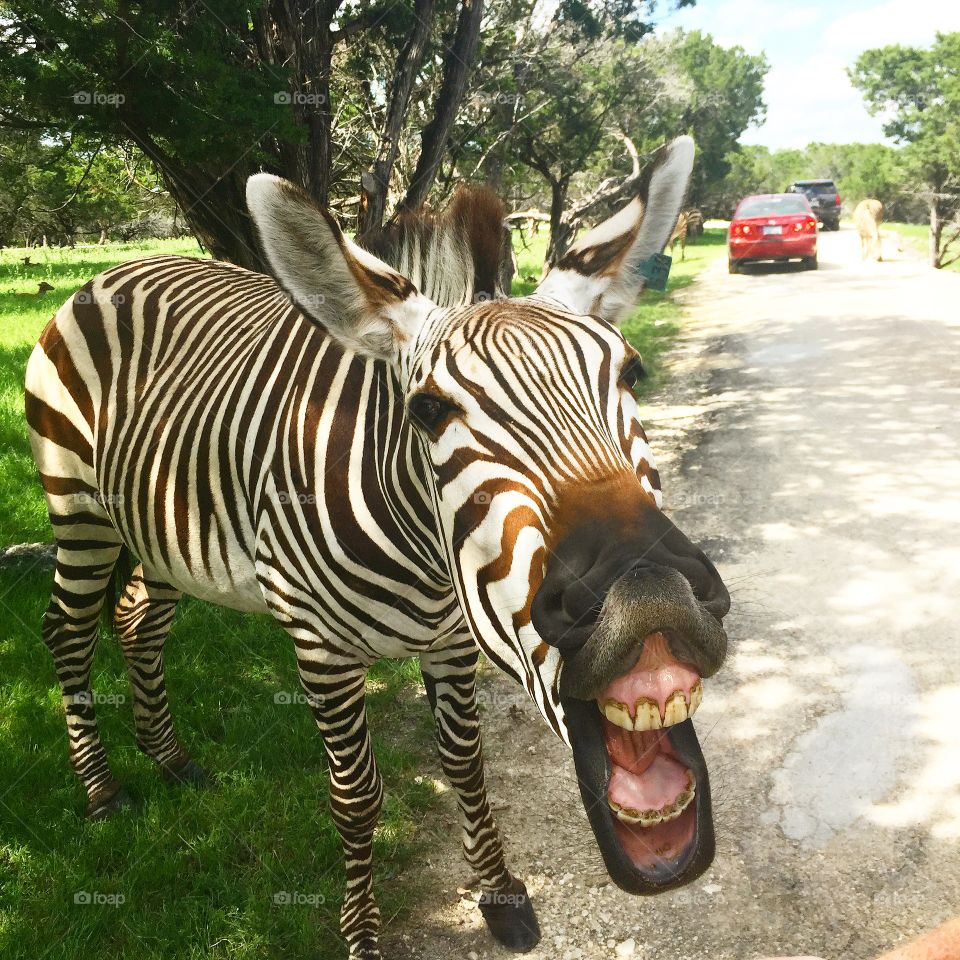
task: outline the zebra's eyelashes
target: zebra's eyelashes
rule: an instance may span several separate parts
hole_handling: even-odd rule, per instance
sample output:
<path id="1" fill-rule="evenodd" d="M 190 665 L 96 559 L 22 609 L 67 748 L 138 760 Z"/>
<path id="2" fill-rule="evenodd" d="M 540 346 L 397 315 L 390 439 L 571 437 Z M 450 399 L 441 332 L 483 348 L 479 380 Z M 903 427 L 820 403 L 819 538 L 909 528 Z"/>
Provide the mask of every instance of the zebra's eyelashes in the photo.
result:
<path id="1" fill-rule="evenodd" d="M 407 406 L 409 415 L 412 421 L 418 426 L 432 434 L 436 432 L 439 428 L 450 415 L 459 412 L 460 408 L 447 398 L 428 392 L 420 392 L 411 397 Z"/>
<path id="2" fill-rule="evenodd" d="M 628 360 L 621 373 L 619 382 L 631 390 L 641 379 L 646 378 L 646 372 L 640 356 L 634 356 Z"/>

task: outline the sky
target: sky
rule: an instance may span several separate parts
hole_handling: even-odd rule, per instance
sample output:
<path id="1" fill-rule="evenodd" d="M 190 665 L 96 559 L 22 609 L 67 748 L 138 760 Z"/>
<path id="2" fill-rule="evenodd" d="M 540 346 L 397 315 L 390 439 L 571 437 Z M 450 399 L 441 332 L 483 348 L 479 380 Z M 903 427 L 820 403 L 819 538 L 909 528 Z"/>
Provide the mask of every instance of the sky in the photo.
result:
<path id="1" fill-rule="evenodd" d="M 882 119 L 869 116 L 859 92 L 852 87 L 844 71 L 864 49 L 896 43 L 915 46 L 928 46 L 938 32 L 960 31 L 960 1 L 951 0 L 803 0 L 799 3 L 788 0 L 697 0 L 696 6 L 660 16 L 659 31 L 680 27 L 708 32 L 723 46 L 741 45 L 750 53 L 765 52 L 771 67 L 766 79 L 767 120 L 761 127 L 747 129 L 740 142 L 765 145 L 771 148 L 801 147 L 810 142 L 883 142 Z M 668 0 L 661 0 L 660 9 L 666 9 Z"/>

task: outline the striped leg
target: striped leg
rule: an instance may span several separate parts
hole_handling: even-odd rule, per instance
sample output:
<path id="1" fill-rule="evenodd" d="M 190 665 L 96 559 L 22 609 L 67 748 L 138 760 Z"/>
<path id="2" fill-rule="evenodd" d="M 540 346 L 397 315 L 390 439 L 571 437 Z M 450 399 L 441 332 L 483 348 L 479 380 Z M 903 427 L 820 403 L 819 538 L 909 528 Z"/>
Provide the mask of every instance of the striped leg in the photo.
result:
<path id="1" fill-rule="evenodd" d="M 86 815 L 92 819 L 104 818 L 130 802 L 126 792 L 112 774 L 98 733 L 90 675 L 98 634 L 99 617 L 108 583 L 120 550 L 119 542 L 109 537 L 106 526 L 98 530 L 105 540 L 98 541 L 84 535 L 100 525 L 88 522 L 92 518 L 76 519 L 74 524 L 51 515 L 58 534 L 58 546 L 52 594 L 43 622 L 42 634 L 44 642 L 52 654 L 65 708 L 71 763 L 88 796 Z"/>
<path id="2" fill-rule="evenodd" d="M 475 694 L 475 683 L 478 652 L 471 638 L 456 647 L 421 654 L 420 661 L 426 690 L 435 718 L 438 750 L 444 772 L 456 792 L 463 831 L 463 851 L 468 864 L 479 875 L 482 888 L 480 907 L 491 933 L 504 945 L 522 952 L 532 949 L 540 940 L 539 926 L 524 884 L 507 871 L 502 843 L 491 812 L 485 785 L 480 727 Z"/>
<path id="3" fill-rule="evenodd" d="M 383 786 L 372 749 L 365 711 L 365 685 L 367 666 L 355 665 L 338 672 L 320 668 L 301 657 L 298 661 L 301 679 L 324 743 L 329 763 L 331 814 L 343 844 L 346 867 L 346 888 L 341 914 L 341 930 L 347 942 L 352 960 L 380 960 L 379 946 L 380 913 L 374 897 L 372 883 L 372 857 L 373 835 L 382 808 Z"/>
<path id="4" fill-rule="evenodd" d="M 175 735 L 165 686 L 163 648 L 181 593 L 172 586 L 150 575 L 141 565 L 137 566 L 116 607 L 115 625 L 125 656 L 132 693 L 138 747 L 158 764 L 165 778 L 172 783 L 201 783 L 206 779 L 203 771 L 179 744 Z"/>

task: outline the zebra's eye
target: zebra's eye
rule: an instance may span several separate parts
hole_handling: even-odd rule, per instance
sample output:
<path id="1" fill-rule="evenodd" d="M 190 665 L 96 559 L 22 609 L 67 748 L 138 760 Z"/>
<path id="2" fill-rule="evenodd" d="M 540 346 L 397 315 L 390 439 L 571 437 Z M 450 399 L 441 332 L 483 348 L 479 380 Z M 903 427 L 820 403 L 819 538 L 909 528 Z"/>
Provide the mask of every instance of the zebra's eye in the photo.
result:
<path id="1" fill-rule="evenodd" d="M 411 419 L 419 426 L 431 432 L 435 430 L 455 407 L 447 399 L 428 393 L 418 393 L 411 398 L 408 404 L 408 409 Z"/>
<path id="2" fill-rule="evenodd" d="M 639 357 L 635 356 L 627 363 L 620 376 L 620 383 L 631 390 L 638 382 L 646 376 L 646 372 L 643 366 L 642 361 Z"/>

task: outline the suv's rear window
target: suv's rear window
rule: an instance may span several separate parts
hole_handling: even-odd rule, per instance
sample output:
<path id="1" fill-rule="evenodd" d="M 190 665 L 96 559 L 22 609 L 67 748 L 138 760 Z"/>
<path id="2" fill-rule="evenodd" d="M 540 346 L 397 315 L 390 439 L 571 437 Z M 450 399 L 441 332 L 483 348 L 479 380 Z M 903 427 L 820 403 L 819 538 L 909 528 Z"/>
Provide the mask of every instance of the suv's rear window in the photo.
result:
<path id="1" fill-rule="evenodd" d="M 738 209 L 736 216 L 740 218 L 747 217 L 770 216 L 782 214 L 800 214 L 808 212 L 807 204 L 802 196 L 778 196 L 774 197 L 757 198 L 745 200 Z"/>
<path id="2" fill-rule="evenodd" d="M 824 181 L 820 182 L 795 184 L 794 189 L 808 194 L 832 193 L 836 193 L 836 185 L 831 181 Z"/>

